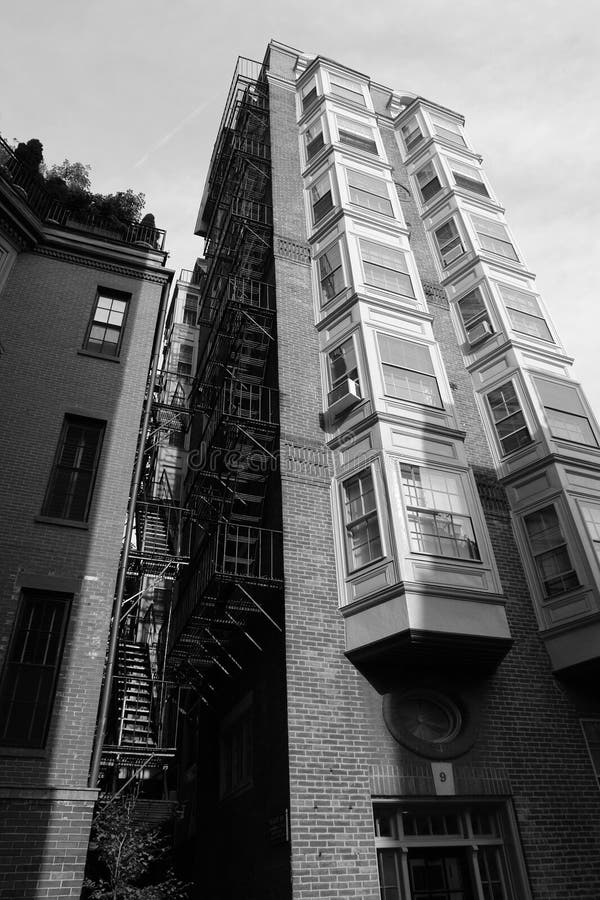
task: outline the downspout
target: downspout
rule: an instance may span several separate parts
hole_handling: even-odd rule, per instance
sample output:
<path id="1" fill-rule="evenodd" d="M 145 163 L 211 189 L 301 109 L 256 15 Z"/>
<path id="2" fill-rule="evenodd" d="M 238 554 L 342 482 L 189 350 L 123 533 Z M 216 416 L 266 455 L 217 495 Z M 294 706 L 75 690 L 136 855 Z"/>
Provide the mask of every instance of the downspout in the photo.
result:
<path id="1" fill-rule="evenodd" d="M 132 479 L 122 557 L 114 598 L 108 651 L 100 700 L 95 739 L 90 767 L 88 786 L 94 789 L 97 785 L 100 768 L 102 750 L 107 722 L 118 646 L 119 630 L 128 561 L 135 514 L 135 507 L 143 470 L 145 441 L 149 426 L 155 385 L 162 343 L 162 336 L 166 317 L 168 296 L 173 272 L 162 288 L 158 317 L 153 344 L 150 372 L 141 428 L 138 440 L 136 462 Z"/>

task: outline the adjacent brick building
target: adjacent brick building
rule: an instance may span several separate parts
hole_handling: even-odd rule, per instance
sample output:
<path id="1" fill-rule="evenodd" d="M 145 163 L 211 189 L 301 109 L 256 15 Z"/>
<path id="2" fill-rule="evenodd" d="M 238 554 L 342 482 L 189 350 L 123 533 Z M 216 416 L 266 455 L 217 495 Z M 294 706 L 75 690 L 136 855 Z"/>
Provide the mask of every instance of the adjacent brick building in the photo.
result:
<path id="1" fill-rule="evenodd" d="M 190 400 L 189 463 L 182 496 L 190 517 L 191 563 L 178 578 L 161 650 L 168 674 L 185 686 L 179 760 L 179 797 L 186 811 L 178 829 L 183 858 L 208 896 L 441 900 L 559 900 L 600 895 L 599 701 L 597 692 L 599 607 L 600 433 L 496 196 L 459 114 L 418 96 L 384 87 L 351 68 L 271 42 L 263 65 L 240 58 L 217 136 L 196 230 L 206 237 L 207 274 L 200 299 L 198 368 Z"/>
<path id="2" fill-rule="evenodd" d="M 22 165 L 6 144 L 0 143 L 0 374 L 3 420 L 0 436 L 2 532 L 0 538 L 0 894 L 5 898 L 79 897 L 94 803 L 98 793 L 89 773 L 116 578 L 151 355 L 160 348 L 157 320 L 166 303 L 172 272 L 165 268 L 164 232 L 146 225 L 125 225 L 71 212 L 48 198 L 39 176 Z"/>

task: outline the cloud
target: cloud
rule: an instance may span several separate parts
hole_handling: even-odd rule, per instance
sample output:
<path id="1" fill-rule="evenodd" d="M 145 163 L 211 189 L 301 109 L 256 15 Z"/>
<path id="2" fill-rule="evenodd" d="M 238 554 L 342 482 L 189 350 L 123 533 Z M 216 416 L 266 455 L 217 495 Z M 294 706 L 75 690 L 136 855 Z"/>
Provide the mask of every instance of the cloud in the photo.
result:
<path id="1" fill-rule="evenodd" d="M 205 100 L 180 121 L 177 125 L 161 138 L 153 145 L 149 149 L 139 160 L 134 163 L 133 168 L 138 168 L 147 162 L 150 156 L 165 145 L 180 131 L 210 104 L 211 100 Z"/>

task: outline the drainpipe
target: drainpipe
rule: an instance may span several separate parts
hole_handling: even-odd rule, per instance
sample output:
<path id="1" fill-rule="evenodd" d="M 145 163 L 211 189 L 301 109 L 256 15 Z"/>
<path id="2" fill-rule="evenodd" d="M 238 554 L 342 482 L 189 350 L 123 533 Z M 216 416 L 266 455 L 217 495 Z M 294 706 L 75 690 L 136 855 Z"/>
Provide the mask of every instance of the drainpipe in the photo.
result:
<path id="1" fill-rule="evenodd" d="M 90 789 L 97 786 L 100 768 L 102 750 L 107 722 L 118 646 L 119 630 L 129 553 L 135 514 L 135 507 L 141 479 L 144 461 L 144 445 L 150 422 L 153 395 L 161 349 L 163 333 L 167 309 L 167 302 L 173 274 L 162 287 L 158 319 L 154 337 L 147 396 L 145 402 L 142 425 L 138 441 L 136 462 L 132 479 L 122 557 L 114 598 L 108 652 L 101 693 L 95 739 L 88 782 Z"/>

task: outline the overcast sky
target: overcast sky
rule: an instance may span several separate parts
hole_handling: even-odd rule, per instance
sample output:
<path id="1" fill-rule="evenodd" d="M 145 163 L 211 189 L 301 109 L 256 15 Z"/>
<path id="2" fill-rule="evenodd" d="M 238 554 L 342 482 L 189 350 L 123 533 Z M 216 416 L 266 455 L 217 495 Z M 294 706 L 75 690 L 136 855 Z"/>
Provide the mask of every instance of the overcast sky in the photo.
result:
<path id="1" fill-rule="evenodd" d="M 370 75 L 373 80 L 398 90 L 409 90 L 461 112 L 527 262 L 538 277 L 538 285 L 596 411 L 600 413 L 597 269 L 600 195 L 597 160 L 600 137 L 600 7 L 592 0 L 371 0 L 297 0 L 245 0 L 87 0 L 26 0 L 4 5 L 0 18 L 3 51 L 0 57 L 0 133 L 7 139 L 41 139 L 48 164 L 68 159 L 91 165 L 94 190 L 108 192 L 129 188 L 146 193 L 146 209 L 167 232 L 172 267 L 190 268 L 203 246 L 193 234 L 196 213 L 221 112 L 238 55 L 262 60 L 270 38 L 304 51 L 324 55 Z"/>

